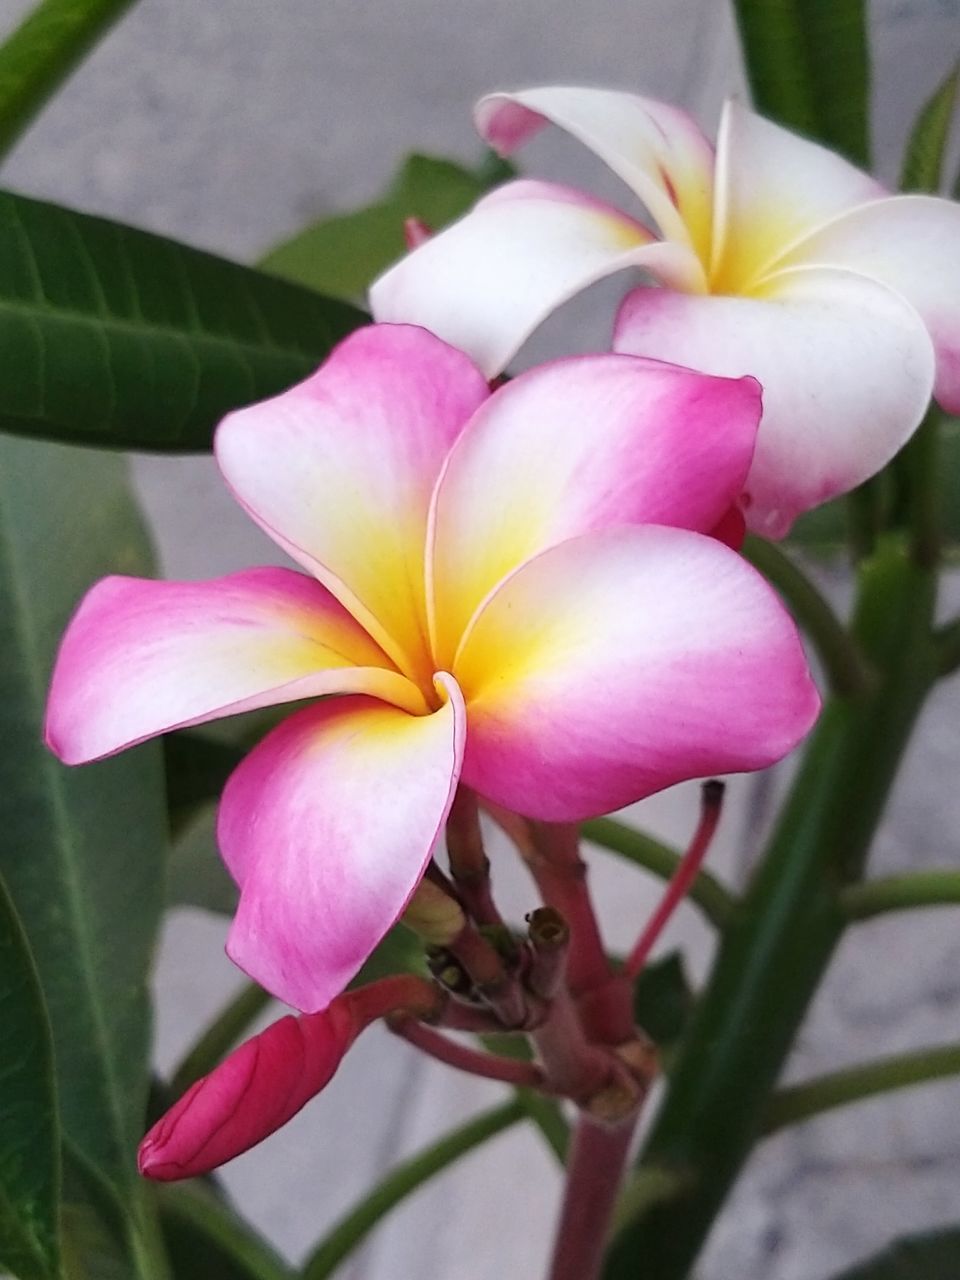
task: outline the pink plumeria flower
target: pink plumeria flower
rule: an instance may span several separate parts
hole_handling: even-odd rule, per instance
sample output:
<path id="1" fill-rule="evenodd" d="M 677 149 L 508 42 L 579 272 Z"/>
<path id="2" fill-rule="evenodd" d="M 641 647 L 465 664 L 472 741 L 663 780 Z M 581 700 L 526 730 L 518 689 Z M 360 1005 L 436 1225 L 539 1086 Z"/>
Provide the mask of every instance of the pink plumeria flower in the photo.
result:
<path id="1" fill-rule="evenodd" d="M 769 536 L 783 536 L 798 514 L 860 484 L 886 464 L 918 426 L 933 390 L 945 410 L 960 413 L 960 205 L 923 195 L 893 196 L 842 158 L 728 101 L 715 150 L 692 119 L 678 108 L 625 93 L 579 88 L 545 88 L 487 97 L 477 107 L 478 130 L 500 153 L 509 154 L 552 121 L 588 146 L 624 180 L 660 229 L 658 236 L 644 222 L 576 190 L 537 180 L 510 182 L 485 198 L 461 221 L 420 247 L 374 283 L 370 299 L 376 319 L 421 323 L 472 355 L 489 376 L 503 368 L 535 327 L 555 308 L 591 282 L 626 267 L 642 268 L 652 281 L 629 294 L 616 321 L 614 349 L 652 356 L 728 377 L 753 373 L 764 386 L 764 418 L 743 499 L 749 526 Z"/>
<path id="2" fill-rule="evenodd" d="M 458 778 L 500 806 L 540 819 L 573 821 L 617 808 L 685 778 L 763 767 L 784 755 L 808 731 L 819 706 L 794 626 L 763 579 L 729 548 L 708 536 L 740 491 L 751 459 L 761 409 L 755 381 L 710 378 L 658 362 L 619 355 L 579 357 L 534 369 L 494 392 L 469 357 L 414 326 L 374 326 L 349 336 L 317 373 L 280 396 L 229 415 L 216 433 L 216 460 L 236 498 L 258 524 L 308 572 L 262 567 L 195 584 L 108 577 L 86 596 L 64 637 L 50 692 L 46 740 L 68 764 L 97 759 L 168 730 L 267 705 L 314 698 L 263 739 L 232 775 L 221 799 L 217 842 L 242 894 L 227 946 L 230 956 L 260 983 L 302 1011 L 321 1009 L 340 991 L 405 907 L 440 837 Z"/>

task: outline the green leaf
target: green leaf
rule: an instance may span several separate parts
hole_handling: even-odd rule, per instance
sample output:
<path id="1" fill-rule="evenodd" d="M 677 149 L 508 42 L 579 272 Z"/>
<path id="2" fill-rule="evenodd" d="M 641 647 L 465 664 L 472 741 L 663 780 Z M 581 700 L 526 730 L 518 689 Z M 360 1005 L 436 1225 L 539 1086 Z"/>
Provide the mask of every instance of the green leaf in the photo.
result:
<path id="1" fill-rule="evenodd" d="M 59 1274 L 58 1212 L 60 1175 L 59 1142 L 51 1031 L 35 965 L 23 930 L 3 881 L 0 877 L 0 1021 L 5 1049 L 0 1070 L 0 1265 L 24 1280 L 49 1280 Z"/>
<path id="2" fill-rule="evenodd" d="M 941 187 L 944 158 L 957 99 L 958 82 L 960 78 L 960 63 L 956 63 L 922 108 L 913 126 L 905 153 L 900 183 L 900 190 L 937 193 Z"/>
<path id="3" fill-rule="evenodd" d="M 919 1234 L 905 1237 L 872 1258 L 836 1276 L 833 1280 L 955 1280 L 960 1272 L 960 1228 L 952 1227 L 925 1234 Z"/>
<path id="4" fill-rule="evenodd" d="M 375 277 L 405 252 L 404 223 L 407 218 L 419 219 L 436 232 L 466 212 L 486 190 L 510 178 L 514 172 L 512 166 L 494 156 L 474 171 L 446 159 L 417 154 L 407 158 L 382 199 L 362 209 L 320 220 L 269 252 L 260 265 L 277 275 L 343 299 L 359 300 Z"/>
<path id="5" fill-rule="evenodd" d="M 172 841 L 167 866 L 167 901 L 170 906 L 190 906 L 221 914 L 232 916 L 237 907 L 239 892 L 217 851 L 215 831 L 216 825 L 216 805 L 206 805 Z"/>
<path id="6" fill-rule="evenodd" d="M 82 60 L 96 42 L 131 5 L 134 0 L 43 0 L 0 47 L 0 155 L 4 155 L 17 140 L 46 101 Z"/>
<path id="7" fill-rule="evenodd" d="M 157 1188 L 161 1225 L 174 1276 L 179 1280 L 293 1280 L 294 1272 L 251 1227 L 200 1183 L 178 1186 L 161 1186 Z"/>
<path id="8" fill-rule="evenodd" d="M 344 1258 L 360 1244 L 383 1217 L 406 1198 L 467 1153 L 525 1117 L 526 1111 L 520 1099 L 514 1099 L 476 1117 L 390 1171 L 365 1199 L 335 1225 L 304 1265 L 301 1280 L 323 1280 L 332 1275 Z"/>
<path id="9" fill-rule="evenodd" d="M 362 312 L 259 272 L 142 231 L 7 192 L 0 192 L 0 334 L 6 358 L 0 395 L 0 428 L 11 432 L 81 443 L 146 450 L 209 450 L 213 427 L 228 410 L 277 392 L 311 372 L 342 336 L 367 320 Z"/>
<path id="10" fill-rule="evenodd" d="M 673 952 L 645 966 L 634 985 L 634 1016 L 636 1022 L 660 1048 L 670 1047 L 679 1040 L 687 1024 L 694 1005 L 694 994 L 687 977 L 682 956 L 679 952 Z"/>
<path id="11" fill-rule="evenodd" d="M 860 166 L 869 167 L 869 84 L 870 72 L 864 0 L 734 0 L 753 100 L 759 111 L 790 128 L 809 135 L 835 149 Z"/>
<path id="12" fill-rule="evenodd" d="M 133 1177 L 133 1156 L 144 1116 L 150 1025 L 147 976 L 161 909 L 166 824 L 159 750 L 151 743 L 102 763 L 71 770 L 59 764 L 43 745 L 41 725 L 53 652 L 66 621 L 86 587 L 105 571 L 142 572 L 151 570 L 149 549 L 120 458 L 6 438 L 0 440 L 0 764 L 0 865 L 35 956 L 52 1023 L 62 1125 L 79 1149 L 109 1179 Z"/>

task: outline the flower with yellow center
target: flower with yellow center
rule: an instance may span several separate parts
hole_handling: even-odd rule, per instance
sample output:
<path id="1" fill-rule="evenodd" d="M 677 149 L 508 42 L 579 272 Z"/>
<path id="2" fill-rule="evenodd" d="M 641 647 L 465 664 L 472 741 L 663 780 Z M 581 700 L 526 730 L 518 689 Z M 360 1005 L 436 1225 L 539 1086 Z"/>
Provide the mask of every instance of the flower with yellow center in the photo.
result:
<path id="1" fill-rule="evenodd" d="M 646 209 L 635 217 L 576 190 L 546 182 L 515 181 L 491 193 L 456 225 L 416 249 L 375 283 L 370 299 L 376 319 L 420 323 L 471 354 L 489 376 L 501 369 L 546 315 L 591 282 L 626 267 L 642 268 L 649 282 L 627 296 L 616 322 L 614 348 L 728 376 L 754 375 L 764 387 L 764 412 L 755 459 L 740 499 L 750 528 L 781 537 L 798 514 L 858 485 L 885 465 L 918 426 L 933 392 L 946 410 L 960 413 L 960 205 L 931 196 L 890 196 L 879 184 L 832 152 L 774 125 L 733 101 L 725 106 L 715 149 L 690 117 L 676 107 L 624 93 L 582 88 L 544 88 L 487 97 L 477 106 L 477 125 L 488 143 L 507 155 L 552 121 L 592 149 L 625 182 Z"/>
<path id="2" fill-rule="evenodd" d="M 342 989 L 409 902 L 439 839 L 459 779 L 498 805 L 538 819 L 570 821 L 609 811 L 682 779 L 766 766 L 789 750 L 810 727 L 819 705 L 795 628 L 771 589 L 739 556 L 708 533 L 725 517 L 750 465 L 760 411 L 756 382 L 711 377 L 627 355 L 580 357 L 532 370 L 493 393 L 470 358 L 419 328 L 381 324 L 353 333 L 312 377 L 277 397 L 233 413 L 218 428 L 214 450 L 225 480 L 250 515 L 301 568 L 256 568 L 206 582 L 157 582 L 114 576 L 94 585 L 67 629 L 52 679 L 46 728 L 48 745 L 68 764 L 100 758 L 163 732 L 272 704 L 306 702 L 253 749 L 227 783 L 219 810 L 217 843 L 242 892 L 227 951 L 259 983 L 303 1011 L 320 1010 Z"/>

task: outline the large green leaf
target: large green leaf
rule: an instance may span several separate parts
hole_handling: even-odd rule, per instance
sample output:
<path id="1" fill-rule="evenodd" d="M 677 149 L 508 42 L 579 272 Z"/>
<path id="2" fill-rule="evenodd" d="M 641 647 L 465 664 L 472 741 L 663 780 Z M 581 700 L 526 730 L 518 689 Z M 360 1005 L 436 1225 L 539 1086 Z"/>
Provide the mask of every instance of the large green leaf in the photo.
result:
<path id="1" fill-rule="evenodd" d="M 383 198 L 366 207 L 320 220 L 272 250 L 260 264 L 276 274 L 340 298 L 358 301 L 374 278 L 405 251 L 404 222 L 409 218 L 419 219 L 435 232 L 466 212 L 485 191 L 512 176 L 513 167 L 493 156 L 474 171 L 444 159 L 414 153 L 406 159 Z"/>
<path id="2" fill-rule="evenodd" d="M 955 1280 L 960 1273 L 960 1228 L 952 1227 L 929 1233 L 905 1237 L 872 1258 L 836 1276 L 833 1280 Z"/>
<path id="3" fill-rule="evenodd" d="M 842 152 L 855 163 L 865 167 L 869 164 L 869 61 L 864 0 L 734 0 L 753 100 L 759 111 Z"/>
<path id="4" fill-rule="evenodd" d="M 921 109 L 913 126 L 906 150 L 900 180 L 900 189 L 906 192 L 914 191 L 936 193 L 941 189 L 944 158 L 956 105 L 960 67 L 959 63 L 954 66 Z"/>
<path id="5" fill-rule="evenodd" d="M 217 421 L 230 409 L 274 393 L 309 373 L 343 335 L 367 319 L 353 307 L 155 235 L 7 192 L 0 192 L 0 337 L 6 358 L 0 393 L 0 427 L 11 432 L 77 442 L 150 450 L 206 450 Z"/>
<path id="6" fill-rule="evenodd" d="M 131 5 L 134 0 L 42 0 L 0 48 L 0 155 L 9 149 L 46 101 L 73 70 L 94 44 Z"/>
<path id="7" fill-rule="evenodd" d="M 58 1223 L 59 1181 L 59 1132 L 54 1081 L 52 1035 L 39 981 L 27 940 L 5 886 L 0 877 L 0 1020 L 5 1048 L 0 1066 L 0 1268 L 6 1268 L 22 1280 L 48 1280 L 58 1274 L 59 1258 Z"/>
<path id="8" fill-rule="evenodd" d="M 127 486 L 125 465 L 120 457 L 0 438 L 0 828 L 0 864 L 36 960 L 53 1027 L 62 1123 L 80 1153 L 115 1182 L 131 1175 L 145 1107 L 150 1021 L 146 979 L 162 902 L 165 816 L 159 749 L 150 744 L 99 764 L 69 771 L 42 746 L 41 722 L 54 647 L 72 609 L 90 581 L 107 571 L 144 572 L 152 567 L 147 541 Z"/>
<path id="9" fill-rule="evenodd" d="M 175 1280 L 293 1280 L 294 1273 L 260 1236 L 227 1206 L 199 1182 L 188 1185 L 158 1187 L 160 1221 Z"/>

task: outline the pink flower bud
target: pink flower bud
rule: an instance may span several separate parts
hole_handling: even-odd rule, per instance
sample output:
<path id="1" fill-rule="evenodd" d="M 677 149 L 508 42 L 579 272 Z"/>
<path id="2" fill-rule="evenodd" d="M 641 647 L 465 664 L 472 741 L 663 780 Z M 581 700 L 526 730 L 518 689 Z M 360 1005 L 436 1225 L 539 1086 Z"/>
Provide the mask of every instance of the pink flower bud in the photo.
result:
<path id="1" fill-rule="evenodd" d="M 142 1176 L 166 1182 L 203 1174 L 238 1156 L 280 1128 L 328 1083 L 364 1023 L 357 1018 L 353 1004 L 341 998 L 319 1014 L 285 1017 L 247 1041 L 208 1075 L 196 1083 L 147 1134 L 139 1148 L 138 1163 Z"/>
<path id="2" fill-rule="evenodd" d="M 434 235 L 433 229 L 421 219 L 409 216 L 404 222 L 404 236 L 407 249 L 412 250 L 423 244 Z"/>

